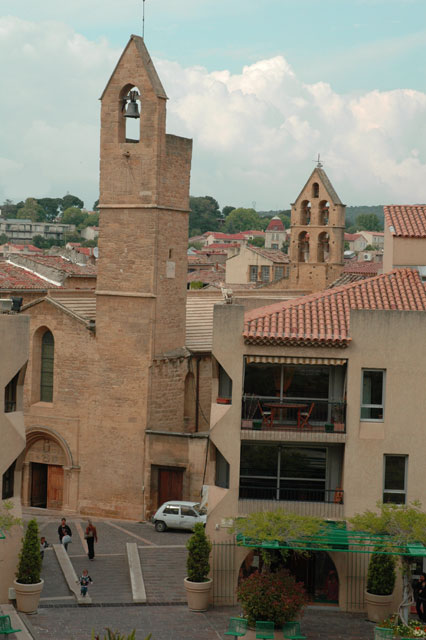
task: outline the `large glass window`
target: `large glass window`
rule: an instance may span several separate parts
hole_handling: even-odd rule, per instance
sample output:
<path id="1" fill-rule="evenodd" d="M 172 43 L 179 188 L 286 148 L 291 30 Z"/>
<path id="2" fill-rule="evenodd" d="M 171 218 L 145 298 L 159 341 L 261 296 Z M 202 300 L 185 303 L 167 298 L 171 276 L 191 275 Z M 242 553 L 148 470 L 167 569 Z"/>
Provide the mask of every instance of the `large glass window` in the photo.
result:
<path id="1" fill-rule="evenodd" d="M 361 420 L 375 420 L 382 421 L 384 413 L 384 397 L 385 371 L 377 369 L 362 369 L 362 387 L 361 410 Z"/>
<path id="2" fill-rule="evenodd" d="M 250 265 L 249 270 L 250 270 L 249 275 L 250 282 L 257 282 L 258 268 L 256 265 Z"/>
<path id="3" fill-rule="evenodd" d="M 54 358 L 54 339 L 52 334 L 50 331 L 46 331 L 42 337 L 41 352 L 41 365 L 40 388 L 40 400 L 44 402 L 52 402 L 53 398 L 53 380 Z"/>
<path id="4" fill-rule="evenodd" d="M 296 447 L 292 446 L 278 447 L 273 445 L 253 444 L 242 444 L 240 468 L 240 498 L 256 499 L 312 501 L 326 501 L 326 481 L 327 451 L 325 447 Z"/>
<path id="5" fill-rule="evenodd" d="M 264 282 L 269 282 L 270 278 L 270 267 L 268 266 L 262 266 L 261 269 L 261 281 Z"/>
<path id="6" fill-rule="evenodd" d="M 384 455 L 384 479 L 383 502 L 385 503 L 406 504 L 406 479 L 407 463 L 408 457 L 404 455 Z"/>
<path id="7" fill-rule="evenodd" d="M 327 399 L 329 395 L 329 383 L 330 367 L 324 366 L 284 365 L 260 364 L 254 363 L 246 366 L 244 388 L 244 393 L 274 398 L 278 397 L 293 398 L 310 398 Z"/>

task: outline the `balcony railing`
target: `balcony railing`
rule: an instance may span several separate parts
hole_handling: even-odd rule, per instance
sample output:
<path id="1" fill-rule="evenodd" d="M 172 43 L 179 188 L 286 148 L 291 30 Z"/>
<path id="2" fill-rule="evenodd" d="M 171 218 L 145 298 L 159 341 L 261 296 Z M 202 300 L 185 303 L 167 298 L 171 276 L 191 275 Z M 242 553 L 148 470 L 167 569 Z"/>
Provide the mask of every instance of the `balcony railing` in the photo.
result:
<path id="1" fill-rule="evenodd" d="M 306 515 L 324 518 L 329 518 L 342 519 L 344 515 L 343 493 L 340 489 L 332 490 L 302 490 L 298 489 L 292 490 L 287 489 L 279 490 L 279 498 L 277 498 L 277 489 L 270 489 L 252 487 L 250 488 L 240 488 L 240 496 L 238 504 L 238 510 L 240 515 L 245 515 L 262 511 L 274 511 L 280 509 L 300 515 Z"/>
<path id="2" fill-rule="evenodd" d="M 271 397 L 248 395 L 244 395 L 242 401 L 242 429 L 299 430 L 317 432 L 346 432 L 346 406 L 344 402 L 331 401 L 327 399 L 309 398 L 291 398 L 287 397 L 281 400 L 276 397 Z"/>

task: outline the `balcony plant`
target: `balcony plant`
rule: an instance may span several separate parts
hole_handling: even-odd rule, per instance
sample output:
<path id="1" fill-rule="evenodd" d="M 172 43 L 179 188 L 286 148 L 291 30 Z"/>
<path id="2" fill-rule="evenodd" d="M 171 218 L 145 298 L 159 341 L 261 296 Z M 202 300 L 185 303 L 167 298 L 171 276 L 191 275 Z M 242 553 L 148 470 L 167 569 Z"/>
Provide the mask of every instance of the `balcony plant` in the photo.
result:
<path id="1" fill-rule="evenodd" d="M 39 534 L 37 520 L 31 519 L 28 524 L 23 541 L 22 548 L 19 557 L 19 562 L 14 585 L 18 610 L 27 613 L 32 613 L 36 612 L 44 582 L 41 578 L 41 565 L 42 563 L 40 551 Z"/>
<path id="2" fill-rule="evenodd" d="M 372 554 L 369 564 L 367 578 L 367 587 L 365 595 L 365 600 L 367 607 L 367 619 L 373 622 L 378 622 L 389 616 L 392 611 L 393 592 L 396 578 L 395 569 L 395 561 L 394 556 L 376 552 Z"/>
<path id="3" fill-rule="evenodd" d="M 398 614 L 395 614 L 379 623 L 379 628 L 392 629 L 393 631 L 394 638 L 399 638 L 402 640 L 416 638 L 426 638 L 426 626 L 424 623 L 420 623 L 416 620 L 409 620 L 407 624 L 403 622 Z"/>
<path id="4" fill-rule="evenodd" d="M 209 558 L 212 547 L 211 543 L 206 535 L 203 523 L 196 523 L 194 527 L 194 532 L 186 545 L 188 550 L 187 563 L 187 576 L 184 580 L 184 584 L 187 596 L 188 606 L 191 611 L 206 611 L 208 607 L 209 597 L 212 584 L 212 579 L 208 577 L 210 570 Z"/>

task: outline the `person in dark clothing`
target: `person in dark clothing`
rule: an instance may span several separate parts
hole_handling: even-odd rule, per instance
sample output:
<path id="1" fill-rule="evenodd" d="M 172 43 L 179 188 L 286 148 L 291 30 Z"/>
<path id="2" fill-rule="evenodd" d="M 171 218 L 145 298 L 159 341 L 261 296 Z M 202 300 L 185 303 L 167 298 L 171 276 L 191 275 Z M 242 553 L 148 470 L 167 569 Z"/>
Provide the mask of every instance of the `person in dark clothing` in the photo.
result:
<path id="1" fill-rule="evenodd" d="M 63 538 L 66 536 L 72 537 L 72 533 L 70 528 L 66 523 L 66 519 L 62 517 L 61 523 L 58 528 L 59 542 L 64 544 L 65 549 L 66 551 L 69 543 L 69 541 L 63 543 Z"/>
<path id="2" fill-rule="evenodd" d="M 93 560 L 95 555 L 94 550 L 94 543 L 98 541 L 96 528 L 89 519 L 85 532 L 85 538 L 87 543 L 88 549 L 88 556 L 90 560 Z"/>
<path id="3" fill-rule="evenodd" d="M 426 577 L 425 573 L 422 573 L 417 584 L 416 593 L 416 608 L 420 621 L 426 622 Z"/>

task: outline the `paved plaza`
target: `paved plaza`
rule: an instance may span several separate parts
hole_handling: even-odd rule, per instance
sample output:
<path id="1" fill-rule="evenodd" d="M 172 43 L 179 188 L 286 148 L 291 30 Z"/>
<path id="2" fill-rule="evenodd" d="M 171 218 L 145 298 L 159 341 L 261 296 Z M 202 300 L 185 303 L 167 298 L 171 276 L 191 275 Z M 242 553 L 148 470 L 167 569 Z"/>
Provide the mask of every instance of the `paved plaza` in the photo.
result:
<path id="1" fill-rule="evenodd" d="M 224 639 L 229 616 L 241 614 L 239 607 L 216 607 L 203 614 L 192 613 L 187 609 L 183 584 L 185 573 L 186 544 L 190 533 L 173 531 L 158 534 L 151 524 L 93 519 L 98 532 L 99 541 L 95 548 L 95 561 L 88 561 L 83 534 L 87 522 L 80 518 L 68 517 L 67 521 L 73 532 L 73 541 L 68 548 L 70 558 L 77 575 L 86 567 L 94 582 L 89 588 L 92 604 L 80 607 L 68 589 L 53 549 L 46 549 L 42 574 L 45 583 L 38 614 L 23 617 L 34 640 L 90 640 L 92 632 L 103 634 L 106 627 L 128 634 L 135 628 L 137 640 L 142 640 L 151 632 L 153 640 L 195 640 Z M 374 625 L 366 621 L 364 615 L 343 614 L 338 609 L 308 608 L 303 619 L 302 627 L 309 640 L 372 640 Z M 126 542 L 137 543 L 146 590 L 147 604 L 133 604 L 126 552 Z M 57 516 L 37 514 L 41 535 L 45 535 L 50 545 L 58 542 L 57 529 L 60 521 Z"/>

